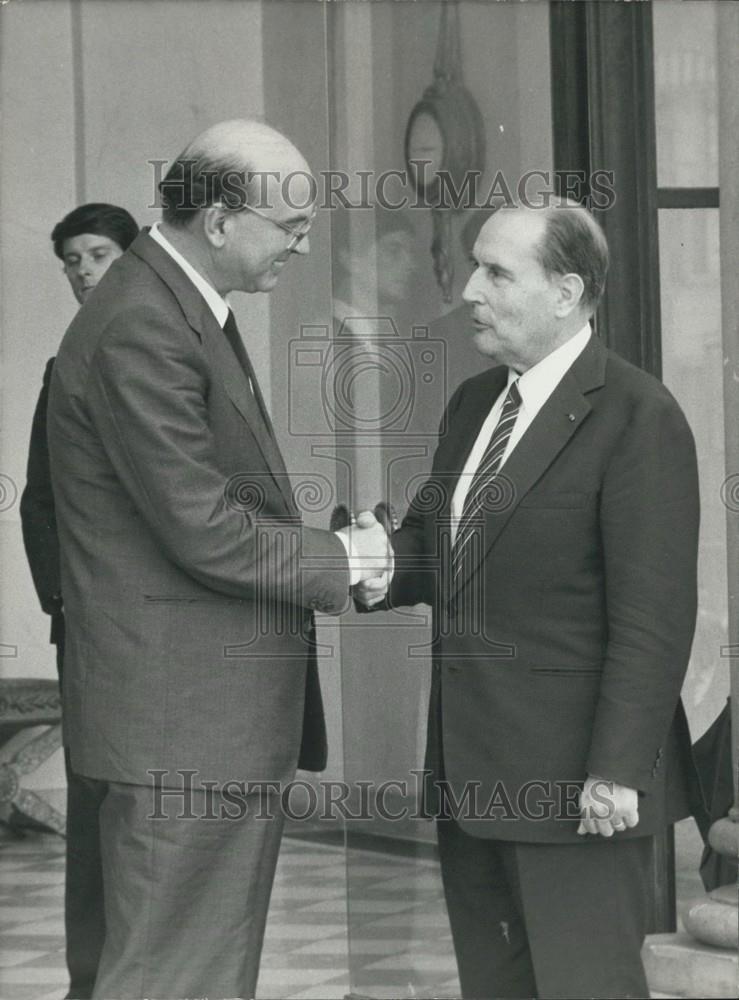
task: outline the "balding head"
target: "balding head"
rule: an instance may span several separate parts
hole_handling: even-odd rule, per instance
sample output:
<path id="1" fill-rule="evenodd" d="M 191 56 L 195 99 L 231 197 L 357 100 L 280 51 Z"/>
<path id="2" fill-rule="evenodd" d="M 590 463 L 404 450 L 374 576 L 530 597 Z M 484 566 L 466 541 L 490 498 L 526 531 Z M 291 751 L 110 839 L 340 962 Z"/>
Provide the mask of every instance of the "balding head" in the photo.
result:
<path id="1" fill-rule="evenodd" d="M 291 198 L 297 203 L 305 204 L 310 190 L 308 163 L 290 140 L 267 124 L 253 120 L 233 119 L 214 124 L 192 140 L 170 167 L 166 177 L 160 184 L 164 221 L 175 227 L 186 227 L 202 208 L 221 203 L 232 209 L 242 208 L 247 203 L 261 209 L 271 207 L 288 184 Z"/>
<path id="2" fill-rule="evenodd" d="M 602 229 L 588 210 L 582 205 L 572 199 L 555 197 L 544 207 L 525 206 L 517 203 L 501 207 L 498 212 L 518 216 L 533 233 L 540 226 L 540 235 L 536 241 L 536 251 L 538 260 L 548 277 L 577 274 L 583 282 L 582 309 L 589 315 L 595 312 L 604 289 L 609 260 L 607 241 Z"/>
<path id="3" fill-rule="evenodd" d="M 212 126 L 195 138 L 174 163 L 160 187 L 164 203 L 161 233 L 222 296 L 231 291 L 270 292 L 291 256 L 308 254 L 310 245 L 307 233 L 314 219 L 315 182 L 302 155 L 285 136 L 262 122 L 231 119 Z"/>
<path id="4" fill-rule="evenodd" d="M 545 222 L 544 236 L 539 246 L 539 259 L 544 270 L 549 276 L 573 273 L 580 276 L 584 286 L 582 302 L 583 307 L 590 315 L 595 311 L 604 290 L 609 260 L 608 246 L 604 232 L 589 211 L 583 206 L 569 199 L 554 199 L 543 211 Z"/>
<path id="5" fill-rule="evenodd" d="M 603 287 L 607 262 L 606 239 L 586 209 L 573 203 L 560 201 L 545 209 L 516 205 L 499 209 L 483 226 L 471 254 L 476 265 L 462 296 L 472 308 L 473 340 L 481 353 L 520 372 L 528 370 L 580 331 L 593 311 Z"/>

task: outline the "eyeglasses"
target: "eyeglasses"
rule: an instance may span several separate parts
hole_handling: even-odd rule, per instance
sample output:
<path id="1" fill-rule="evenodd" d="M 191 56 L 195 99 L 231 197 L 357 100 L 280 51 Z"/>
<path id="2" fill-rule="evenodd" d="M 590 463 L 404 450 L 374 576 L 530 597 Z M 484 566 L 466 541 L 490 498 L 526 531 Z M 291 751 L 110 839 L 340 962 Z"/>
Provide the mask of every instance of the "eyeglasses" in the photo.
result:
<path id="1" fill-rule="evenodd" d="M 307 236 L 314 220 L 313 218 L 309 219 L 306 223 L 297 228 L 291 227 L 267 215 L 247 204 L 243 204 L 238 210 L 246 210 L 259 217 L 271 223 L 290 235 L 291 237 L 285 252 L 290 252 L 294 251 L 303 238 Z"/>

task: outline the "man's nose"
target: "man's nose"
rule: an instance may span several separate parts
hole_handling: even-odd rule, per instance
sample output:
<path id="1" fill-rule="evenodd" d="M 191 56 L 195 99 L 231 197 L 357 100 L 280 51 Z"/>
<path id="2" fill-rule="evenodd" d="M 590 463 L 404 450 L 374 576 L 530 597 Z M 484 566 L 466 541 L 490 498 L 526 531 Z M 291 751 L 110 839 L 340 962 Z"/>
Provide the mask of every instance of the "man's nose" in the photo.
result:
<path id="1" fill-rule="evenodd" d="M 476 271 L 470 276 L 462 293 L 462 298 L 465 303 L 472 304 L 480 301 L 480 296 L 477 287 L 476 277 L 477 271 Z"/>
<path id="2" fill-rule="evenodd" d="M 310 240 L 309 235 L 305 235 L 296 245 L 293 250 L 294 253 L 305 255 L 310 252 Z"/>
<path id="3" fill-rule="evenodd" d="M 93 262 L 91 258 L 83 257 L 80 261 L 78 269 L 79 274 L 84 276 L 88 276 L 92 273 L 93 269 Z"/>

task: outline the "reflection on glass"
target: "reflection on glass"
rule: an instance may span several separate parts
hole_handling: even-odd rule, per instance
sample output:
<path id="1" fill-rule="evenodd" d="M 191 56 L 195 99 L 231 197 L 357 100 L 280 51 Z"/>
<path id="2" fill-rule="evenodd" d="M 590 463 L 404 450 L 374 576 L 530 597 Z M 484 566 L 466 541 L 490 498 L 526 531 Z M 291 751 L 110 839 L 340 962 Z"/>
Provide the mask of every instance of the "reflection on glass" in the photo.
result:
<path id="1" fill-rule="evenodd" d="M 414 771 L 423 766 L 431 673 L 429 608 L 421 605 L 402 614 L 347 615 L 342 619 L 340 640 L 345 773 L 353 817 L 345 820 L 350 984 L 356 997 L 451 997 L 461 995 L 439 870 L 434 824 L 419 817 L 420 797 Z M 470 209 L 449 214 L 455 278 L 451 308 L 445 305 L 433 271 L 431 211 L 409 206 L 401 210 L 361 209 L 332 213 L 332 261 L 335 352 L 342 340 L 367 349 L 365 367 L 341 388 L 341 400 L 354 409 L 354 432 L 336 436 L 337 463 L 348 471 L 356 510 L 389 498 L 401 517 L 430 468 L 444 406 L 457 384 L 487 365 L 472 346 L 466 309 L 460 298 L 469 273 L 468 256 L 486 214 Z M 404 138 L 410 112 L 432 79 L 439 27 L 439 4 L 338 4 L 330 5 L 332 150 L 330 167 L 349 172 L 348 199 L 358 201 L 360 171 L 370 171 L 375 179 L 384 172 L 404 169 Z M 525 172 L 552 170 L 550 102 L 549 15 L 547 5 L 463 3 L 459 6 L 464 80 L 483 112 L 488 161 L 478 186 L 484 198 L 498 174 L 513 193 Z M 393 322 L 396 351 L 377 338 L 379 320 Z M 392 199 L 413 195 L 412 185 L 388 185 Z M 405 377 L 405 366 L 407 412 L 395 404 L 398 387 Z M 361 783 L 370 783 L 372 790 L 363 808 Z M 378 317 L 374 332 L 360 317 Z M 339 401 L 339 386 L 330 389 Z"/>
<path id="2" fill-rule="evenodd" d="M 716 3 L 702 2 L 658 3 L 652 5 L 653 23 L 658 186 L 663 187 L 715 187 L 718 183 L 718 135 L 716 66 L 717 60 Z"/>
<path id="3" fill-rule="evenodd" d="M 404 624 L 356 619 L 343 623 L 341 639 L 345 778 L 351 788 L 352 818 L 346 819 L 347 899 L 351 985 L 359 996 L 436 996 L 441 983 L 447 996 L 458 994 L 456 969 L 433 842 L 433 827 L 418 816 L 420 798 L 413 770 L 422 766 L 430 670 L 426 655 L 409 658 L 409 647 L 428 644 L 428 610 L 408 613 Z M 358 219 L 337 211 L 333 218 L 334 336 L 328 395 L 343 415 L 340 457 L 351 466 L 357 508 L 388 497 L 402 514 L 409 503 L 402 489 L 408 479 L 426 470 L 438 421 L 446 401 L 445 354 L 437 338 L 412 333 L 415 319 L 428 317 L 427 304 L 418 300 L 418 281 L 427 256 L 419 254 L 413 213 L 375 209 Z M 361 787 L 365 781 L 373 787 L 363 801 Z M 399 469 L 393 482 L 385 471 Z"/>
<path id="4" fill-rule="evenodd" d="M 363 324 L 356 321 L 388 316 L 396 323 L 401 318 L 398 314 L 406 308 L 412 292 L 413 281 L 419 266 L 415 251 L 415 231 L 409 209 L 393 211 L 376 207 L 368 224 L 363 226 L 360 238 L 351 238 L 349 210 L 335 210 L 332 222 L 334 265 L 334 318 L 340 329 L 343 323 L 349 330 L 361 335 Z"/>
<path id="5" fill-rule="evenodd" d="M 683 695 L 694 738 L 704 731 L 722 708 L 728 688 L 727 666 L 720 656 L 720 648 L 728 642 L 728 626 L 726 560 L 726 511 L 721 499 L 721 486 L 725 476 L 724 415 L 721 403 L 723 378 L 719 261 L 718 210 L 661 210 L 659 226 L 663 361 L 663 379 L 683 407 L 696 439 L 700 475 L 702 516 L 699 564 L 699 607 L 697 633 Z"/>
<path id="6" fill-rule="evenodd" d="M 726 557 L 726 511 L 721 499 L 721 486 L 725 476 L 723 389 L 719 255 L 718 210 L 660 210 L 659 221 L 663 380 L 682 406 L 696 439 L 701 493 L 701 530 L 699 556 L 699 608 L 691 661 L 682 693 L 694 741 L 706 730 L 722 709 L 728 694 L 728 662 L 719 652 L 728 642 L 728 591 Z M 683 820 L 676 828 L 676 884 L 678 900 L 700 894 L 698 874 L 702 846 L 692 819 Z"/>

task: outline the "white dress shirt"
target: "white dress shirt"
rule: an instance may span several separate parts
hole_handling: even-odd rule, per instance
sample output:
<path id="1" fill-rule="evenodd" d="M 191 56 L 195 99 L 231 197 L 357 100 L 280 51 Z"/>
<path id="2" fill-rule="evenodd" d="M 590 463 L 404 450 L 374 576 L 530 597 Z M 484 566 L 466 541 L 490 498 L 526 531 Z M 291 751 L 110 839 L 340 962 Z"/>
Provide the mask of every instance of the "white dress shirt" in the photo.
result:
<path id="1" fill-rule="evenodd" d="M 157 221 L 151 226 L 149 233 L 150 237 L 161 246 L 180 267 L 192 282 L 203 297 L 213 313 L 220 327 L 224 327 L 230 308 L 227 302 L 216 290 L 166 238 L 161 232 L 160 225 Z"/>
<path id="2" fill-rule="evenodd" d="M 219 326 L 223 329 L 230 311 L 230 307 L 227 301 L 215 289 L 166 238 L 162 233 L 157 222 L 150 229 L 149 234 L 172 258 L 180 267 L 192 282 L 203 297 L 211 310 Z M 254 394 L 254 388 L 251 377 L 247 375 L 250 388 Z"/>
<path id="3" fill-rule="evenodd" d="M 522 374 L 510 368 L 506 386 L 493 403 L 489 414 L 484 422 L 457 482 L 451 503 L 452 537 L 454 541 L 466 497 L 475 474 L 499 420 L 503 405 L 511 383 L 516 380 L 521 397 L 521 403 L 518 414 L 499 467 L 503 466 L 532 422 L 576 359 L 588 344 L 591 334 L 589 322 L 569 340 Z"/>

